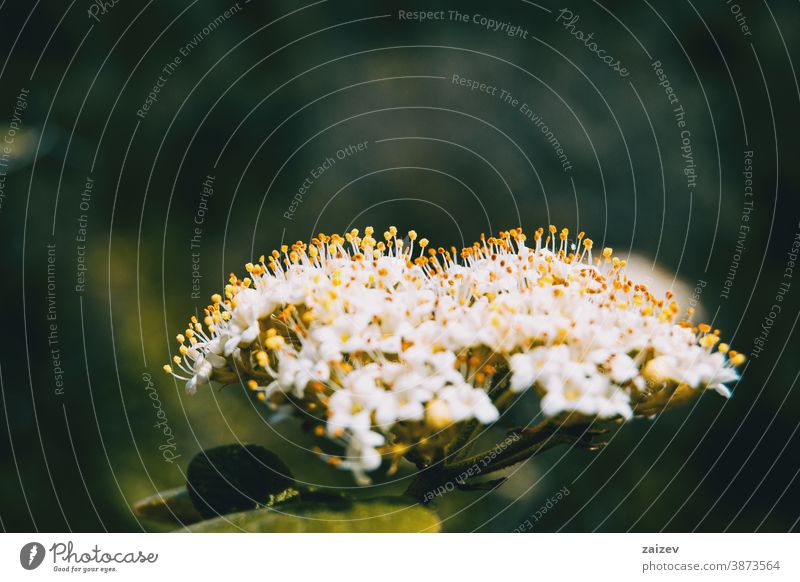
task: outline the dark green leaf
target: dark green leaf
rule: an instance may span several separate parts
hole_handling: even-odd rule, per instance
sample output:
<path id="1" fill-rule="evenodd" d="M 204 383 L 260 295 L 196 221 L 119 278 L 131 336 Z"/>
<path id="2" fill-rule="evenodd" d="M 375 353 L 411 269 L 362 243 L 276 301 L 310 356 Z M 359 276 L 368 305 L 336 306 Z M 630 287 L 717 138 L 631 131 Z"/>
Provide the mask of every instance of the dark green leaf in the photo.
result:
<path id="1" fill-rule="evenodd" d="M 341 503 L 349 501 L 349 498 L 339 491 L 309 487 L 300 489 L 299 496 L 299 500 L 303 502 L 334 503 Z"/>
<path id="2" fill-rule="evenodd" d="M 501 478 L 471 483 L 462 483 L 456 482 L 456 486 L 459 490 L 466 491 L 491 491 L 502 485 L 506 480 L 506 476 Z"/>
<path id="3" fill-rule="evenodd" d="M 286 497 L 285 492 L 295 483 L 288 468 L 276 455 L 262 447 L 255 445 L 224 445 L 223 446 L 205 450 L 193 458 L 188 467 L 187 474 L 187 488 L 194 505 L 203 517 L 209 518 L 266 505 L 272 502 L 275 498 Z"/>

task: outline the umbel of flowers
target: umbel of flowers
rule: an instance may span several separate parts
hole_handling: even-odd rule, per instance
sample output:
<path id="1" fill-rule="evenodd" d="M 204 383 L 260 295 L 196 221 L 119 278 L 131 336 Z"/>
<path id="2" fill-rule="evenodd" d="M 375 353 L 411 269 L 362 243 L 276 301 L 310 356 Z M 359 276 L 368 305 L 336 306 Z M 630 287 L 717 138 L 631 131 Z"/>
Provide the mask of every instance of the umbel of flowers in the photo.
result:
<path id="1" fill-rule="evenodd" d="M 273 409 L 294 414 L 320 439 L 319 456 L 332 465 L 351 471 L 359 483 L 369 483 L 368 472 L 394 472 L 403 458 L 423 469 L 437 465 L 457 472 L 471 460 L 463 458 L 470 438 L 495 421 L 526 390 L 540 397 L 540 423 L 518 430 L 518 438 L 484 471 L 500 469 L 530 457 L 549 443 L 565 442 L 589 446 L 597 422 L 655 416 L 668 405 L 686 403 L 706 389 L 730 396 L 726 385 L 739 377 L 733 368 L 745 359 L 719 340 L 719 330 L 678 320 L 680 309 L 670 293 L 660 298 L 625 275 L 625 261 L 614 257 L 610 247 L 597 251 L 581 231 L 571 243 L 568 229 L 537 229 L 531 244 L 521 229 L 505 231 L 463 249 L 434 247 L 412 230 L 403 238 L 393 226 L 377 238 L 372 227 L 339 235 L 317 235 L 310 243 L 296 242 L 246 265 L 247 276 L 241 279 L 232 274 L 223 294 L 213 295 L 201 321 L 194 317 L 178 339 L 179 353 L 165 371 L 184 381 L 189 394 L 213 384 L 244 384 Z"/>

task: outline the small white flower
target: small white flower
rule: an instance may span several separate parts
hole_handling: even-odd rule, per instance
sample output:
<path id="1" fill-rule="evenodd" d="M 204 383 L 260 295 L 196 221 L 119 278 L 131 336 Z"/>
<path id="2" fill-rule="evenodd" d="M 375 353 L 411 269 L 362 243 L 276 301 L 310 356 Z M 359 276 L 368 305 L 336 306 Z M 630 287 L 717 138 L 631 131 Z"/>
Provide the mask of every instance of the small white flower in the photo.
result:
<path id="1" fill-rule="evenodd" d="M 192 370 L 193 370 L 194 374 L 186 385 L 186 392 L 190 394 L 196 393 L 198 387 L 204 387 L 209 385 L 213 370 L 213 366 L 202 356 L 198 356 L 194 363 Z"/>
<path id="2" fill-rule="evenodd" d="M 473 387 L 465 383 L 457 385 L 451 385 L 443 388 L 439 394 L 439 398 L 449 406 L 454 423 L 474 418 L 483 424 L 489 424 L 496 421 L 499 417 L 498 411 L 485 391 Z"/>
<path id="3" fill-rule="evenodd" d="M 382 462 L 382 457 L 377 448 L 385 443 L 385 438 L 379 433 L 367 430 L 351 432 L 346 449 L 344 459 L 341 463 L 342 468 L 351 470 L 357 482 L 363 485 L 371 484 L 371 480 L 366 473 L 378 469 Z"/>

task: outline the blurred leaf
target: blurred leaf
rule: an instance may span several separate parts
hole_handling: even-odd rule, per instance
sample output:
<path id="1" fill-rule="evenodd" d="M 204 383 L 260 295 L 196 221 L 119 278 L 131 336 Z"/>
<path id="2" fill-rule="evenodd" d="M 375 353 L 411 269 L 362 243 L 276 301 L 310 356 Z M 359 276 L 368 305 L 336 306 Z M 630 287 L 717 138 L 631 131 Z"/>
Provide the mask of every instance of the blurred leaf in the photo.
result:
<path id="1" fill-rule="evenodd" d="M 472 483 L 456 483 L 456 487 L 460 490 L 465 491 L 491 491 L 504 484 L 508 477 L 501 477 L 501 478 Z"/>
<path id="2" fill-rule="evenodd" d="M 203 516 L 196 509 L 185 486 L 160 492 L 136 502 L 133 506 L 134 514 L 143 519 L 155 523 L 169 525 L 188 525 L 202 520 Z"/>
<path id="3" fill-rule="evenodd" d="M 273 532 L 280 533 L 333 533 L 440 532 L 441 526 L 438 515 L 431 509 L 414 503 L 405 497 L 387 497 L 357 502 L 321 503 L 303 502 L 281 507 L 282 511 L 270 508 L 237 513 L 197 523 L 179 531 L 199 533 Z"/>
<path id="4" fill-rule="evenodd" d="M 275 454 L 262 447 L 255 445 L 224 445 L 223 446 L 205 450 L 193 458 L 187 469 L 187 489 L 193 503 L 202 516 L 208 518 L 267 505 L 282 498 L 293 496 L 286 491 L 295 483 L 288 468 Z"/>

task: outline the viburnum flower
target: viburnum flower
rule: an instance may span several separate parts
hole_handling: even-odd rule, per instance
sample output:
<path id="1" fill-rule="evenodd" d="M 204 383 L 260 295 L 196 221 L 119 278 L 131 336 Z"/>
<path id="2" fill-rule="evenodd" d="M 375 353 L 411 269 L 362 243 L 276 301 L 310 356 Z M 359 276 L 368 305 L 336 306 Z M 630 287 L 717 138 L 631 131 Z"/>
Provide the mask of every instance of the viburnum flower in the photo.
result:
<path id="1" fill-rule="evenodd" d="M 185 332 L 177 336 L 180 352 L 164 370 L 185 381 L 188 393 L 213 383 L 243 383 L 274 409 L 295 414 L 326 446 L 316 450 L 330 464 L 351 470 L 360 484 L 385 463 L 390 474 L 404 458 L 423 468 L 456 456 L 477 428 L 494 423 L 522 392 L 533 391 L 539 396 L 543 426 L 569 428 L 656 415 L 668 405 L 687 402 L 706 389 L 730 396 L 727 385 L 739 378 L 734 368 L 745 359 L 719 340 L 719 330 L 678 320 L 680 308 L 669 292 L 662 298 L 625 276 L 625 264 L 606 247 L 595 257 L 592 241 L 581 232 L 572 243 L 567 229 L 537 229 L 531 247 L 521 229 L 507 230 L 460 250 L 432 247 L 412 230 L 403 238 L 392 226 L 377 241 L 372 227 L 338 236 L 317 235 L 309 244 L 298 242 L 246 266 L 248 276 L 242 279 L 232 274 L 223 295 L 213 295 L 202 322 L 193 316 Z M 525 441 L 508 451 L 504 466 L 525 459 Z"/>

